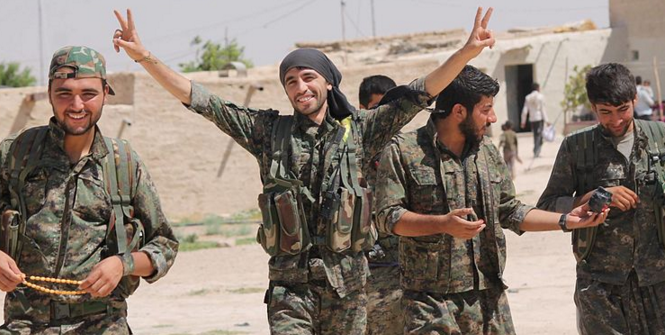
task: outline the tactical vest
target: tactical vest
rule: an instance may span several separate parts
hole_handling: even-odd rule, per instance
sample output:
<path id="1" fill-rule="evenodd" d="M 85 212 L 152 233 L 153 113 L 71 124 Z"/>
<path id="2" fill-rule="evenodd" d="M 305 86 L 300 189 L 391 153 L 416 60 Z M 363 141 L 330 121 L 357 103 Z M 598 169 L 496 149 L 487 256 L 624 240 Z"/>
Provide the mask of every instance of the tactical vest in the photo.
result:
<path id="1" fill-rule="evenodd" d="M 132 158 L 132 151 L 128 143 L 124 141 L 104 137 L 104 141 L 109 152 L 103 159 L 102 166 L 105 183 L 105 190 L 109 194 L 113 208 L 106 232 L 106 245 L 101 257 L 108 257 L 114 255 L 122 255 L 139 249 L 144 243 L 144 228 L 140 220 L 135 218 L 132 205 L 133 191 L 137 186 L 135 162 Z M 31 242 L 25 235 L 27 220 L 27 210 L 23 189 L 27 178 L 32 171 L 44 164 L 41 158 L 49 130 L 48 125 L 29 129 L 18 136 L 11 145 L 7 157 L 7 162 L 10 174 L 9 179 L 9 187 L 12 208 L 17 209 L 18 217 L 7 225 L 2 225 L 0 247 L 20 265 L 20 257 L 23 244 Z M 135 281 L 139 279 L 128 276 L 122 281 Z M 124 291 L 120 293 L 125 297 L 133 292 Z M 119 285 L 120 288 L 131 287 L 136 285 Z"/>
<path id="2" fill-rule="evenodd" d="M 302 202 L 304 196 L 314 204 L 318 202 L 300 180 L 295 177 L 289 167 L 289 150 L 294 122 L 294 116 L 279 116 L 273 125 L 271 140 L 272 155 L 269 174 L 263 182 L 263 192 L 259 195 L 258 200 L 262 215 L 262 222 L 257 233 L 257 240 L 270 256 L 285 255 L 294 255 L 308 250 L 313 245 L 324 246 L 335 252 L 341 253 L 350 250 L 357 252 L 371 248 L 377 236 L 377 232 L 371 221 L 371 190 L 360 186 L 358 172 L 360 165 L 356 156 L 356 145 L 354 139 L 359 136 L 354 115 L 342 121 L 332 141 L 325 147 L 325 152 L 335 152 L 339 162 L 331 176 L 323 181 L 321 192 L 320 216 L 326 226 L 326 236 L 311 236 Z M 323 171 L 327 171 L 331 162 L 327 162 Z"/>
<path id="3" fill-rule="evenodd" d="M 648 146 L 647 151 L 649 168 L 645 188 L 639 193 L 654 199 L 654 206 L 658 236 L 662 246 L 665 247 L 665 220 L 663 219 L 665 202 L 665 170 L 663 166 L 665 162 L 665 127 L 662 123 L 635 119 L 635 125 L 648 136 Z M 576 196 L 580 196 L 592 190 L 595 186 L 590 178 L 598 161 L 596 134 L 595 125 L 578 131 L 570 135 L 571 146 L 576 149 L 576 172 L 579 177 L 576 187 Z M 572 233 L 572 239 L 573 251 L 578 262 L 586 259 L 592 250 L 597 235 L 598 227 L 589 227 L 591 228 L 575 229 Z"/>

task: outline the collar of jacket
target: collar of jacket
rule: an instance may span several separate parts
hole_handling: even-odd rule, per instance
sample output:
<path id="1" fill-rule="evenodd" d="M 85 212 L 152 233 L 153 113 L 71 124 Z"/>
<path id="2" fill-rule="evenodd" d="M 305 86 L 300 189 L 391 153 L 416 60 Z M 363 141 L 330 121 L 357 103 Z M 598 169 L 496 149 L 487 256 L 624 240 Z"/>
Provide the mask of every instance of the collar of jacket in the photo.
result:
<path id="1" fill-rule="evenodd" d="M 66 153 L 64 146 L 64 141 L 66 133 L 62 127 L 58 123 L 54 116 L 50 118 L 49 125 L 49 135 L 51 142 L 61 149 L 63 153 Z M 95 134 L 92 145 L 90 149 L 90 153 L 93 158 L 98 162 L 106 156 L 109 152 L 104 142 L 104 140 L 99 128 L 96 124 L 95 127 Z"/>

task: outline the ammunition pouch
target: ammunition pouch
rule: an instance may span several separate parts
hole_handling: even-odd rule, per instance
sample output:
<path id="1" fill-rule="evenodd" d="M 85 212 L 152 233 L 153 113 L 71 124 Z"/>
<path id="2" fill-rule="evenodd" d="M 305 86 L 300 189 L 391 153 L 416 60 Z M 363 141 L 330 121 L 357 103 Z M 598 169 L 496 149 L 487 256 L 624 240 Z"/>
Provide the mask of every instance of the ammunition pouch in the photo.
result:
<path id="1" fill-rule="evenodd" d="M 270 256 L 285 255 L 294 255 L 303 252 L 311 247 L 311 243 L 308 229 L 301 202 L 293 190 L 289 189 L 281 192 L 265 193 L 260 194 L 258 198 L 260 208 L 262 215 L 262 222 L 257 232 L 257 241 Z"/>

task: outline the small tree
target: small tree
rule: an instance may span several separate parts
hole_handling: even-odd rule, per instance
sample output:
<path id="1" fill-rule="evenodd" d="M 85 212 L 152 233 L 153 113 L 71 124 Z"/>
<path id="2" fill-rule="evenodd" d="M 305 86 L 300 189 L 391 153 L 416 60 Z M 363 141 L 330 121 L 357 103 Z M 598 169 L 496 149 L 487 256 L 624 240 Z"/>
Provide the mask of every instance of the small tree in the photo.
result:
<path id="1" fill-rule="evenodd" d="M 221 70 L 227 65 L 232 62 L 243 62 L 248 69 L 253 66 L 252 62 L 244 57 L 244 48 L 239 45 L 234 38 L 226 46 L 222 47 L 221 44 L 215 43 L 209 40 L 204 43 L 196 52 L 196 60 L 179 64 L 183 72 L 206 71 L 212 71 Z M 189 45 L 196 46 L 202 43 L 201 37 L 196 36 Z"/>
<path id="2" fill-rule="evenodd" d="M 564 116 L 569 112 L 576 112 L 581 108 L 589 111 L 590 107 L 585 86 L 585 77 L 587 72 L 592 68 L 590 64 L 580 69 L 575 65 L 573 69 L 573 74 L 569 77 L 564 89 L 564 98 L 560 104 L 564 111 Z"/>
<path id="3" fill-rule="evenodd" d="M 17 87 L 22 87 L 34 85 L 36 82 L 36 78 L 32 76 L 30 68 L 25 68 L 21 71 L 19 71 L 20 64 L 16 62 L 11 62 L 6 64 L 4 63 L 0 63 L 0 86 Z"/>

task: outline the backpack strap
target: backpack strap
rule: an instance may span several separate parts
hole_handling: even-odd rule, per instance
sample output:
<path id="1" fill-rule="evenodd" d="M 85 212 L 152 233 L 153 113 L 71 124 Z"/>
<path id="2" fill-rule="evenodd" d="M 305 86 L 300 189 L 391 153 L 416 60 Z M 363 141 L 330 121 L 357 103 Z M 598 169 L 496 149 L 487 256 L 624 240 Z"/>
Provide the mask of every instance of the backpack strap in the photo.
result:
<path id="1" fill-rule="evenodd" d="M 663 207 L 665 204 L 664 194 L 665 188 L 665 170 L 663 166 L 665 163 L 665 126 L 659 122 L 652 122 L 636 119 L 637 124 L 646 134 L 648 138 L 648 150 L 647 148 L 648 157 L 649 171 L 655 171 L 655 176 L 654 181 L 656 184 L 656 205 L 654 206 L 655 216 L 658 236 L 662 247 L 665 247 L 665 221 L 663 217 L 665 210 Z"/>
<path id="2" fill-rule="evenodd" d="M 20 261 L 19 257 L 22 249 L 23 241 L 23 237 L 25 233 L 27 221 L 27 207 L 25 199 L 23 195 L 23 189 L 27 176 L 39 166 L 41 165 L 41 157 L 43 152 L 46 136 L 48 132 L 48 127 L 44 126 L 30 129 L 19 135 L 14 141 L 10 147 L 8 157 L 8 164 L 10 172 L 9 183 L 9 189 L 11 197 L 12 206 L 20 212 L 18 228 L 11 232 L 11 244 L 9 248 L 9 254 L 19 266 Z"/>
<path id="3" fill-rule="evenodd" d="M 135 163 L 132 158 L 132 152 L 129 144 L 121 140 L 108 138 L 104 137 L 104 141 L 109 152 L 103 161 L 103 170 L 107 177 L 106 182 L 106 187 L 107 191 L 110 196 L 113 209 L 111 218 L 107 228 L 107 241 L 111 240 L 110 238 L 114 232 L 116 248 L 115 253 L 119 255 L 128 254 L 140 247 L 141 238 L 143 234 L 143 226 L 139 223 L 134 227 L 135 229 L 132 240 L 128 242 L 125 221 L 126 218 L 133 218 L 133 212 L 132 203 L 136 172 Z"/>
<path id="4" fill-rule="evenodd" d="M 576 189 L 576 196 L 580 196 L 591 190 L 592 184 L 591 177 L 598 158 L 596 151 L 596 126 L 591 126 L 569 135 L 575 150 L 577 182 Z M 586 258 L 590 253 L 595 242 L 597 231 L 597 227 L 586 228 L 573 230 L 571 237 L 575 256 L 578 262 Z"/>

